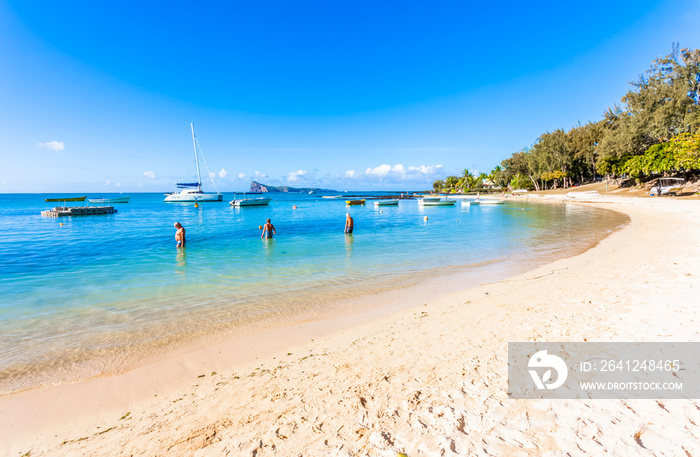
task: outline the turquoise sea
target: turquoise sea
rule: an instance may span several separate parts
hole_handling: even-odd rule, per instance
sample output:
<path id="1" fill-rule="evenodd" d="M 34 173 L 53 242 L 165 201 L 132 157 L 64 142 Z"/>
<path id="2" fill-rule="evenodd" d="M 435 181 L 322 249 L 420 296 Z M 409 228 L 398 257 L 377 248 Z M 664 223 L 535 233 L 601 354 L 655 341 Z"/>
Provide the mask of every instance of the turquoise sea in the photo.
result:
<path id="1" fill-rule="evenodd" d="M 583 249 L 626 221 L 626 217 L 610 211 L 573 205 L 538 204 L 515 201 L 495 206 L 420 207 L 416 200 L 401 200 L 398 207 L 375 207 L 369 199 L 366 206 L 347 207 L 343 199 L 324 199 L 318 194 L 268 194 L 274 199 L 268 207 L 233 208 L 227 204 L 234 194 L 226 194 L 222 203 L 163 203 L 163 194 L 133 193 L 129 204 L 116 204 L 117 215 L 53 218 L 41 217 L 40 212 L 59 204 L 43 202 L 50 194 L 0 194 L 0 394 L 48 384 L 92 377 L 133 367 L 176 347 L 213 340 L 222 334 L 350 312 L 355 303 L 369 304 L 373 293 L 412 286 L 449 271 L 478 271 L 483 265 L 511 272 L 514 265 L 523 269 L 556 257 Z M 187 248 L 175 248 L 173 222 L 180 221 L 187 231 Z M 273 240 L 261 240 L 259 226 L 270 217 L 278 232 Z M 343 232 L 346 211 L 355 218 L 355 233 L 347 237 Z M 383 193 L 349 192 L 372 197 Z M 111 194 L 90 194 L 94 198 Z"/>

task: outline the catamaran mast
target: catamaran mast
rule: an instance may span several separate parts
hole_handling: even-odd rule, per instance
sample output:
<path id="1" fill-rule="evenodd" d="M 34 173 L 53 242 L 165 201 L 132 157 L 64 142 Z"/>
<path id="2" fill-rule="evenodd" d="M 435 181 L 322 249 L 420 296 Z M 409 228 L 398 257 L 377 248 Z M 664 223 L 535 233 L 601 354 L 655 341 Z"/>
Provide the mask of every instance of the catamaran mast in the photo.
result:
<path id="1" fill-rule="evenodd" d="M 193 125 L 193 122 L 191 122 L 191 128 L 192 134 L 193 144 L 195 155 L 195 160 L 197 169 L 198 183 L 198 187 L 201 192 L 201 187 L 202 183 L 201 179 L 200 170 L 197 151 L 195 136 Z"/>

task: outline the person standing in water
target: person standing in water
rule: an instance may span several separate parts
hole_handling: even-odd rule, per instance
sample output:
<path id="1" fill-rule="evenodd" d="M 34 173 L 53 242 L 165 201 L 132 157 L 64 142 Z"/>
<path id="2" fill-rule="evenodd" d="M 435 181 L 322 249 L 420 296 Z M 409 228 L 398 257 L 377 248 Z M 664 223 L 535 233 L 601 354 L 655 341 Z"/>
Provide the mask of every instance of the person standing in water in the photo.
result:
<path id="1" fill-rule="evenodd" d="M 266 221 L 265 225 L 263 226 L 261 238 L 271 238 L 273 237 L 273 233 L 276 234 L 276 230 L 272 223 L 271 225 L 271 220 L 268 218 Z"/>
<path id="2" fill-rule="evenodd" d="M 174 225 L 175 229 L 176 227 L 176 232 L 175 236 L 176 244 L 177 247 L 184 247 L 186 243 L 186 232 L 184 227 L 178 222 L 177 221 Z"/>
<path id="3" fill-rule="evenodd" d="M 346 217 L 345 226 L 344 232 L 347 234 L 352 234 L 354 227 L 354 221 L 352 217 L 351 217 L 349 213 L 346 213 Z"/>

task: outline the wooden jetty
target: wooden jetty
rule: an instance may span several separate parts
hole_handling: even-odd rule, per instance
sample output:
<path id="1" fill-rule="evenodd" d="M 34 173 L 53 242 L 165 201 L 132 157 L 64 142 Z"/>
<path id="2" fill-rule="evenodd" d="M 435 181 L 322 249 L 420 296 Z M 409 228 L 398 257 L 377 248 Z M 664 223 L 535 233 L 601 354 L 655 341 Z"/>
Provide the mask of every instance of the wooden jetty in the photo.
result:
<path id="1" fill-rule="evenodd" d="M 117 210 L 112 206 L 84 206 L 80 207 L 55 207 L 50 210 L 41 211 L 41 216 L 52 217 L 77 216 L 100 215 L 117 213 Z"/>

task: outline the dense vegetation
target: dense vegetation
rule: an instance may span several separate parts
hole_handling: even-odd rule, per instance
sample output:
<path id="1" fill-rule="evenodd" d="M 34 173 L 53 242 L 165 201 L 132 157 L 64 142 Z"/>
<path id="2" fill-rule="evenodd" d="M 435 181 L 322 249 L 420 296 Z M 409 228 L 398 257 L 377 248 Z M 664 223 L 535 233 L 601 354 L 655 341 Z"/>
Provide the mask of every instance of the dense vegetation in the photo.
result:
<path id="1" fill-rule="evenodd" d="M 531 147 L 514 153 L 487 175 L 474 176 L 465 169 L 461 177 L 451 176 L 432 185 L 435 190 L 450 192 L 476 190 L 491 186 L 540 190 L 593 181 L 599 175 L 633 177 L 639 182 L 658 174 L 683 173 L 700 170 L 700 50 L 679 49 L 675 44 L 670 55 L 655 60 L 648 71 L 631 84 L 632 88 L 621 99 L 622 105 L 607 109 L 600 121 L 577 126 L 567 131 L 560 129 L 542 134 Z"/>

